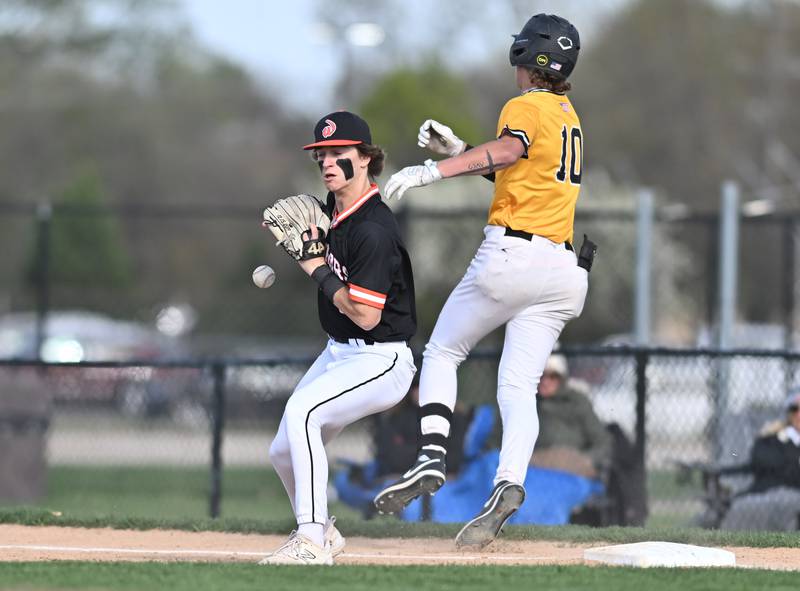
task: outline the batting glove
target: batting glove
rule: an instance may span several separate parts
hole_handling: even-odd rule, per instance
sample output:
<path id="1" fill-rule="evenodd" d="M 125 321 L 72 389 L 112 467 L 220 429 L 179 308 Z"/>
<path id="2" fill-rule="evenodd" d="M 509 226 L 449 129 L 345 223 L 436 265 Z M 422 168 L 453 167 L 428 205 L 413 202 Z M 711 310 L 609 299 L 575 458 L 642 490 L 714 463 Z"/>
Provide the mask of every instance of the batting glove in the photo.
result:
<path id="1" fill-rule="evenodd" d="M 428 149 L 436 153 L 452 157 L 456 156 L 464 152 L 466 147 L 466 143 L 453 133 L 451 128 L 431 119 L 427 119 L 420 127 L 418 137 L 418 146 Z"/>
<path id="2" fill-rule="evenodd" d="M 385 187 L 384 193 L 387 199 L 395 197 L 399 200 L 409 188 L 425 186 L 442 179 L 442 175 L 438 169 L 437 164 L 432 160 L 428 159 L 421 165 L 405 167 L 391 176 Z"/>

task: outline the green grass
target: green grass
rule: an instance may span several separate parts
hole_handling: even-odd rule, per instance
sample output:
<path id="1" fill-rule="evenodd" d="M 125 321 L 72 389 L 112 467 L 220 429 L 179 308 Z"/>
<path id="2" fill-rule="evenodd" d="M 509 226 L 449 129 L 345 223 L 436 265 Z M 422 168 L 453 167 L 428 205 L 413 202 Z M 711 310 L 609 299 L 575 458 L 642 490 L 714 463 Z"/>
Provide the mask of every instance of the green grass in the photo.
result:
<path id="1" fill-rule="evenodd" d="M 75 517 L 87 518 L 105 516 L 158 519 L 201 519 L 209 516 L 209 499 L 210 479 L 208 467 L 102 467 L 56 466 L 48 469 L 48 493 L 38 505 L 56 511 L 68 512 Z M 272 470 L 251 468 L 225 468 L 223 475 L 222 516 L 240 519 L 256 519 L 271 520 L 291 518 L 290 505 L 280 480 Z M 651 500 L 669 499 L 678 503 L 682 500 L 696 498 L 701 492 L 698 486 L 678 486 L 671 472 L 653 472 L 649 475 L 648 488 Z M 330 512 L 344 518 L 355 518 L 358 514 L 347 506 L 333 502 Z M 680 515 L 681 521 L 688 522 L 688 516 Z M 671 524 L 662 519 L 659 525 L 665 526 Z"/>
<path id="2" fill-rule="evenodd" d="M 503 528 L 503 538 L 511 540 L 544 540 L 568 543 L 585 543 L 606 542 L 612 544 L 648 541 L 665 541 L 701 545 L 767 547 L 800 547 L 800 537 L 794 532 L 733 532 L 684 528 L 593 528 L 582 526 L 512 526 Z M 284 534 L 295 528 L 293 519 L 283 519 L 274 521 L 232 518 L 210 519 L 161 519 L 114 517 L 76 517 L 68 513 L 56 515 L 46 509 L 32 508 L 0 509 L 0 523 L 86 527 L 108 527 L 120 529 L 175 529 L 193 531 L 219 531 L 268 534 Z M 341 519 L 337 523 L 346 535 L 376 538 L 398 537 L 403 538 L 420 537 L 453 538 L 459 530 L 462 524 L 412 523 L 400 521 L 389 516 L 368 521 L 357 519 Z"/>
<path id="3" fill-rule="evenodd" d="M 37 506 L 83 519 L 102 517 L 145 519 L 203 519 L 210 515 L 209 501 L 210 479 L 208 468 L 144 467 L 62 467 L 49 468 L 47 494 Z M 290 504 L 280 480 L 273 470 L 249 468 L 228 468 L 224 470 L 221 515 L 239 519 L 290 520 L 292 516 Z M 356 512 L 339 503 L 331 503 L 331 513 L 345 517 L 355 516 Z"/>
<path id="4" fill-rule="evenodd" d="M 104 467 L 52 467 L 48 474 L 48 493 L 40 504 L 25 507 L 15 506 L 0 507 L 0 523 L 13 523 L 130 529 L 172 529 L 274 534 L 284 534 L 295 527 L 288 500 L 276 474 L 268 470 L 231 468 L 225 470 L 221 519 L 208 518 L 209 472 L 204 468 Z M 795 533 L 722 532 L 662 525 L 644 528 L 593 528 L 578 526 L 509 526 L 504 529 L 504 538 L 524 540 L 546 540 L 581 543 L 607 542 L 620 543 L 657 540 L 704 545 L 734 545 L 764 547 L 800 547 L 800 537 Z M 339 503 L 332 503 L 330 509 L 347 535 L 375 537 L 454 537 L 461 524 L 407 523 L 388 516 L 365 521 L 358 513 Z M 663 485 L 666 489 L 669 481 L 665 476 Z"/>
<path id="5" fill-rule="evenodd" d="M 675 502 L 697 498 L 703 494 L 703 490 L 700 484 L 698 475 L 686 483 L 679 483 L 676 477 L 676 471 L 660 470 L 649 470 L 647 476 L 647 485 L 648 495 L 650 500 L 667 500 Z"/>
<path id="6" fill-rule="evenodd" d="M 293 567 L 261 567 L 254 565 L 225 564 L 105 563 L 59 562 L 55 563 L 22 563 L 0 564 L 0 586 L 4 589 L 104 589 L 108 590 L 167 589 L 174 591 L 195 591 L 202 589 L 250 590 L 315 589 L 356 591 L 363 590 L 379 591 L 410 588 L 422 590 L 431 589 L 438 591 L 483 589 L 545 589 L 553 591 L 587 589 L 623 591 L 693 589 L 728 591 L 762 589 L 773 591 L 795 590 L 797 573 L 726 569 L 642 569 L 576 566 L 505 567 L 493 566 L 406 566 L 384 567 L 375 566 Z"/>
<path id="7" fill-rule="evenodd" d="M 647 526 L 656 528 L 673 527 L 677 525 L 689 525 L 699 510 L 699 501 L 704 493 L 699 481 L 699 476 L 695 475 L 694 479 L 685 483 L 679 483 L 676 477 L 676 472 L 667 470 L 649 470 L 647 477 L 647 487 L 650 512 L 647 522 Z"/>
<path id="8" fill-rule="evenodd" d="M 463 591 L 489 588 L 569 590 L 588 588 L 619 591 L 657 591 L 670 589 L 726 591 L 765 588 L 775 591 L 795 589 L 797 573 L 726 569 L 643 569 L 573 566 L 337 566 L 332 568 L 260 567 L 254 564 L 164 563 L 125 562 L 111 563 L 58 561 L 33 563 L 0 563 L 0 588 L 26 590 L 89 589 L 98 590 L 163 589 L 195 591 L 199 589 L 324 589 L 353 591 L 407 588 Z M 207 517 L 209 476 L 207 469 L 51 467 L 47 497 L 37 506 L 0 508 L 0 523 L 136 529 L 172 529 L 284 534 L 294 526 L 288 501 L 276 474 L 265 470 L 226 469 L 224 477 L 223 517 L 213 520 Z M 548 540 L 566 543 L 623 543 L 658 540 L 714 546 L 800 547 L 800 537 L 793 533 L 718 532 L 689 528 L 614 528 L 510 526 L 504 529 L 503 538 L 515 540 Z M 341 529 L 349 536 L 386 537 L 454 537 L 461 524 L 408 523 L 386 517 L 367 521 L 335 503 L 330 509 L 339 516 Z M 661 481 L 651 482 L 661 493 L 675 494 L 666 475 Z"/>

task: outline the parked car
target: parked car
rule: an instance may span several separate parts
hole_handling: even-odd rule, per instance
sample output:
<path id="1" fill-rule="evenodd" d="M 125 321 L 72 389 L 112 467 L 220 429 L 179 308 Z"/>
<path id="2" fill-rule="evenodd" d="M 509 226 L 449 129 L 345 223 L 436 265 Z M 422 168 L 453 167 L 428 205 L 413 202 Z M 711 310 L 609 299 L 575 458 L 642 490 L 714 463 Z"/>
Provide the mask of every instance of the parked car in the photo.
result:
<path id="1" fill-rule="evenodd" d="M 284 339 L 271 341 L 264 338 L 254 340 L 242 340 L 229 348 L 230 354 L 234 358 L 265 362 L 252 365 L 234 365 L 228 368 L 226 384 L 228 415 L 232 418 L 248 419 L 255 417 L 279 419 L 287 400 L 317 354 L 316 345 L 300 340 L 294 342 Z"/>
<path id="2" fill-rule="evenodd" d="M 160 358 L 173 353 L 178 348 L 158 332 L 139 323 L 114 319 L 100 314 L 86 311 L 52 311 L 44 318 L 41 347 L 37 353 L 37 315 L 31 312 L 10 314 L 0 318 L 0 358 L 13 359 L 41 359 L 48 362 L 112 361 Z"/>
<path id="3" fill-rule="evenodd" d="M 0 359 L 40 359 L 47 362 L 152 361 L 186 357 L 186 352 L 179 341 L 166 337 L 154 329 L 140 323 L 115 319 L 89 311 L 53 311 L 47 315 L 43 328 L 40 348 L 37 353 L 37 316 L 32 313 L 17 313 L 0 317 Z M 189 400 L 192 407 L 203 409 L 207 397 L 202 395 L 204 378 L 201 370 L 190 368 L 154 368 L 147 365 L 116 368 L 80 367 L 53 367 L 46 369 L 44 377 L 55 403 L 112 404 L 127 414 L 138 416 L 150 416 L 184 410 Z"/>

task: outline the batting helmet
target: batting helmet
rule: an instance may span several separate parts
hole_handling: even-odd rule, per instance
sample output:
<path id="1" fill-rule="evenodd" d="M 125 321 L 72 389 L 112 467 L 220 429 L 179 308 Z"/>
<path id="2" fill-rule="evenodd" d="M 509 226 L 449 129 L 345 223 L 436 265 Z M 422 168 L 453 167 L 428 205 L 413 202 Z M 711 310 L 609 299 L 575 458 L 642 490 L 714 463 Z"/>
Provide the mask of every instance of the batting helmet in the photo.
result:
<path id="1" fill-rule="evenodd" d="M 510 61 L 512 66 L 522 66 L 535 68 L 551 74 L 560 79 L 566 79 L 572 72 L 576 64 L 580 47 L 580 41 L 577 29 L 565 19 L 555 15 L 549 15 L 541 13 L 534 16 L 525 24 L 519 34 L 513 35 L 514 39 L 509 52 Z"/>

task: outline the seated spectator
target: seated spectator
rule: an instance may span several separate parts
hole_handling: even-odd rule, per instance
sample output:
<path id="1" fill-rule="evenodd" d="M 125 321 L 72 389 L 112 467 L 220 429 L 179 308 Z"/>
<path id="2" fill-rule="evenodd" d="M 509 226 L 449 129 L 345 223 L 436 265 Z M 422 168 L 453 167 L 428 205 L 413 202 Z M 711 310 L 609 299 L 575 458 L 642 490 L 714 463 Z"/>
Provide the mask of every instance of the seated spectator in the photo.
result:
<path id="1" fill-rule="evenodd" d="M 416 458 L 419 421 L 418 386 L 415 379 L 407 395 L 399 404 L 387 411 L 374 416 L 371 426 L 376 465 L 376 477 L 399 474 L 405 471 L 407 465 L 411 465 Z"/>
<path id="2" fill-rule="evenodd" d="M 720 523 L 720 529 L 737 530 L 791 531 L 799 529 L 798 517 L 800 513 L 800 390 L 791 393 L 784 404 L 786 415 L 783 420 L 767 425 L 756 440 L 751 451 L 749 466 L 753 475 L 753 482 L 744 492 L 734 497 L 730 507 Z"/>
<path id="3" fill-rule="evenodd" d="M 539 434 L 531 461 L 532 466 L 560 470 L 592 479 L 600 477 L 610 467 L 612 452 L 612 436 L 596 415 L 591 404 L 577 382 L 568 379 L 567 361 L 562 355 L 553 354 L 548 359 L 538 387 L 537 407 L 539 419 Z"/>
<path id="4" fill-rule="evenodd" d="M 373 429 L 373 439 L 377 466 L 375 476 L 380 477 L 390 475 L 399 476 L 416 460 L 418 447 L 419 411 L 419 380 L 416 376 L 407 395 L 399 404 L 387 411 L 374 416 Z M 464 434 L 470 419 L 470 413 L 457 404 L 452 423 L 452 435 L 448 439 L 448 470 L 454 474 L 459 471 L 463 454 L 462 449 Z"/>
<path id="5" fill-rule="evenodd" d="M 589 400 L 572 385 L 566 386 L 567 368 L 563 356 L 551 356 L 547 363 L 540 385 L 539 409 L 540 439 L 544 436 L 544 446 L 538 443 L 524 482 L 525 490 L 532 491 L 508 522 L 514 524 L 558 525 L 568 523 L 572 513 L 591 499 L 605 495 L 605 483 L 598 477 L 605 465 L 610 464 L 612 452 L 612 437 L 594 413 Z M 499 462 L 499 429 L 491 430 L 494 419 L 493 404 L 477 408 L 473 424 L 482 423 L 482 435 L 474 439 L 489 439 L 489 450 L 473 455 L 467 451 L 465 465 L 457 478 L 448 480 L 430 502 L 430 519 L 439 522 L 461 522 L 469 520 L 480 508 L 491 491 L 491 484 Z M 422 503 L 417 498 L 404 511 L 400 518 L 411 521 L 422 519 L 423 512 Z M 472 427 L 466 441 L 472 440 Z"/>
<path id="6" fill-rule="evenodd" d="M 643 525 L 647 515 L 644 475 L 634 448 L 617 424 L 603 425 L 594 413 L 590 402 L 577 386 L 577 381 L 567 381 L 567 363 L 561 355 L 554 355 L 547 363 L 539 388 L 539 440 L 524 481 L 525 490 L 530 491 L 521 507 L 509 520 L 510 524 L 560 525 L 568 523 L 591 525 Z M 479 511 L 491 491 L 492 480 L 498 469 L 500 429 L 496 429 L 494 404 L 478 406 L 474 411 L 462 445 L 463 465 L 457 476 L 448 480 L 434 497 L 421 497 L 411 502 L 398 517 L 407 521 L 429 520 L 442 523 L 466 522 Z"/>

